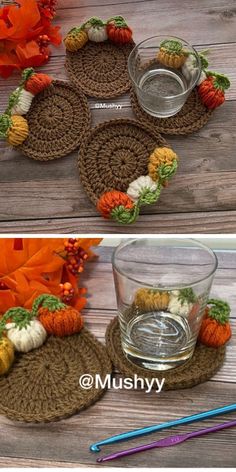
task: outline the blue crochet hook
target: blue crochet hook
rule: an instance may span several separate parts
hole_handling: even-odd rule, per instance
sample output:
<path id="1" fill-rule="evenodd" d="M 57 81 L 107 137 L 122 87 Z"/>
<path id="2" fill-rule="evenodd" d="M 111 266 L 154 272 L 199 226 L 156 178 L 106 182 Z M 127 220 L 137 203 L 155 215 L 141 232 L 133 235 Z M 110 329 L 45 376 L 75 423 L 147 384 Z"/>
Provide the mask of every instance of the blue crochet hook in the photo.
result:
<path id="1" fill-rule="evenodd" d="M 117 442 L 123 441 L 149 434 L 155 432 L 179 425 L 188 424 L 210 418 L 216 416 L 236 411 L 236 403 L 228 405 L 222 407 L 195 414 L 190 416 L 184 417 L 159 424 L 143 428 L 130 431 L 116 435 L 95 443 L 90 446 L 90 450 L 93 452 L 99 452 L 101 446 L 113 444 Z"/>

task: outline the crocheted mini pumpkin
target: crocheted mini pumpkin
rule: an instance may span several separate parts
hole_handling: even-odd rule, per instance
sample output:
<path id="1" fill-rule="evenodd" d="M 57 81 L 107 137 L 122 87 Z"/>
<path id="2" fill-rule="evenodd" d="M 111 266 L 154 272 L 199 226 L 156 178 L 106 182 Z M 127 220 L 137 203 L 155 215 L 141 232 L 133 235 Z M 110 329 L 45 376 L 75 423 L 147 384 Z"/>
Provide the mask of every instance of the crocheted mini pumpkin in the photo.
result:
<path id="1" fill-rule="evenodd" d="M 176 40 L 169 39 L 161 42 L 157 57 L 158 61 L 168 67 L 179 69 L 185 62 L 189 54 L 188 52 L 184 50 L 183 45 L 180 41 Z"/>
<path id="2" fill-rule="evenodd" d="M 229 323 L 230 309 L 228 303 L 220 300 L 210 299 L 208 302 L 208 307 L 206 310 L 204 319 L 203 319 L 199 334 L 198 339 L 201 343 L 207 346 L 216 348 L 221 346 L 225 344 L 231 337 L 231 328 Z"/>
<path id="3" fill-rule="evenodd" d="M 11 341 L 6 337 L 2 337 L 0 340 L 0 375 L 7 373 L 11 366 L 14 360 L 14 347 Z"/>
<path id="4" fill-rule="evenodd" d="M 141 309 L 142 310 L 149 311 L 156 310 L 156 311 L 160 310 L 164 310 L 167 308 L 169 301 L 169 296 L 168 292 L 161 292 L 153 289 L 151 289 L 142 288 L 137 291 L 135 295 L 134 302 L 135 306 Z"/>
<path id="5" fill-rule="evenodd" d="M 11 319 L 12 322 L 6 323 L 6 327 L 7 335 L 9 339 L 12 343 L 17 351 L 22 352 L 28 352 L 32 350 L 41 346 L 44 342 L 46 340 L 47 334 L 44 328 L 40 322 L 32 317 L 32 313 L 30 311 L 20 307 L 16 307 L 8 310 L 4 315 L 4 319 Z"/>
<path id="6" fill-rule="evenodd" d="M 32 101 L 35 95 L 39 93 L 51 84 L 52 80 L 48 75 L 40 73 L 35 73 L 34 69 L 28 68 L 23 71 L 20 86 L 10 94 L 8 102 L 8 106 L 4 114 L 0 115 L 0 138 L 4 138 L 11 146 L 20 146 L 26 139 L 29 133 L 29 129 L 27 119 L 22 116 L 27 114 L 30 109 Z"/>
<path id="7" fill-rule="evenodd" d="M 48 334 L 49 334 L 61 337 L 74 334 L 80 332 L 83 326 L 83 319 L 80 313 L 76 309 L 61 302 L 57 297 L 50 295 L 45 294 L 38 297 L 34 302 L 33 306 L 33 310 L 34 314 L 38 316 L 39 321 L 41 322 Z"/>

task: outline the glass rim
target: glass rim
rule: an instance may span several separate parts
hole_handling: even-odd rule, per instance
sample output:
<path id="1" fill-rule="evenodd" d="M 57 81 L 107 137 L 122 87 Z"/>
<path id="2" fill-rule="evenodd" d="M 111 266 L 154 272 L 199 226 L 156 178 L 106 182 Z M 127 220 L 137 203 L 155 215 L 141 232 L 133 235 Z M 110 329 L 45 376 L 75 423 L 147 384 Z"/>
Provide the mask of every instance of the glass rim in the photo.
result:
<path id="1" fill-rule="evenodd" d="M 194 243 L 198 247 L 202 248 L 211 255 L 214 262 L 214 266 L 207 276 L 199 278 L 196 282 L 181 285 L 181 287 L 178 285 L 171 285 L 168 290 L 177 290 L 189 287 L 193 287 L 206 280 L 210 278 L 216 271 L 218 267 L 218 259 L 214 251 L 210 248 L 204 244 L 197 240 L 193 238 L 169 238 L 165 241 L 171 240 L 170 241 L 189 241 Z M 118 268 L 116 263 L 115 258 L 119 250 L 120 249 L 125 247 L 134 242 L 148 240 L 153 240 L 158 241 L 165 238 L 128 238 L 123 241 L 117 246 L 113 252 L 111 260 L 113 269 L 115 269 L 120 275 L 124 276 L 129 280 L 138 284 L 141 284 L 142 282 L 134 277 L 132 277 L 123 271 L 122 269 Z M 153 289 L 153 285 L 146 282 L 142 284 L 146 287 Z M 163 287 L 159 287 L 158 285 L 155 285 L 155 288 L 163 290 Z"/>
<path id="2" fill-rule="evenodd" d="M 184 96 L 190 92 L 196 85 L 200 77 L 202 71 L 201 68 L 201 63 L 199 55 L 195 47 L 183 39 L 176 36 L 164 35 L 155 35 L 153 36 L 145 39 L 139 43 L 134 46 L 128 57 L 127 64 L 129 76 L 130 76 L 131 80 L 135 86 L 136 87 L 141 91 L 143 91 L 142 90 L 134 78 L 131 72 L 131 68 L 130 65 L 132 56 L 138 48 L 141 45 L 146 42 L 152 39 L 163 38 L 175 39 L 180 41 L 184 43 L 193 49 L 196 58 L 198 62 L 198 74 L 192 86 L 187 88 L 187 90 L 176 95 L 163 96 L 162 99 L 170 99 L 177 98 L 183 96 Z M 156 95 L 154 95 L 148 92 L 146 92 L 148 95 L 152 97 L 156 97 Z"/>

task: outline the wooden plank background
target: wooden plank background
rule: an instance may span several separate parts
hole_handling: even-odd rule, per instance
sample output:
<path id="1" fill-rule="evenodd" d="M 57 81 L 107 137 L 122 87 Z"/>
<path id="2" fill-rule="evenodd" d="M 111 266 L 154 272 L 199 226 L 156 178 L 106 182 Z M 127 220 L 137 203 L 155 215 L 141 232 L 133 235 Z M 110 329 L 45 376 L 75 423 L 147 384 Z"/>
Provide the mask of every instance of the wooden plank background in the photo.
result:
<path id="1" fill-rule="evenodd" d="M 219 262 L 211 295 L 225 298 L 230 303 L 232 310 L 232 319 L 233 337 L 228 345 L 226 359 L 222 368 L 210 381 L 190 389 L 167 392 L 146 394 L 142 391 L 109 390 L 100 401 L 88 409 L 70 418 L 54 423 L 36 425 L 13 422 L 2 416 L 0 418 L 0 467 L 68 467 L 95 466 L 96 455 L 89 452 L 89 445 L 93 442 L 124 431 L 157 423 L 218 407 L 235 402 L 236 381 L 236 251 L 216 251 Z M 234 467 L 236 462 L 236 452 L 235 429 L 231 429 L 183 443 L 177 447 L 151 451 L 108 464 L 117 467 L 191 467 Z M 109 322 L 116 314 L 116 304 L 111 265 L 111 248 L 101 247 L 95 250 L 100 255 L 99 259 L 88 263 L 80 283 L 88 288 L 88 303 L 85 313 L 86 326 L 103 342 L 106 328 Z M 209 426 L 235 418 L 235 413 L 210 419 L 203 423 L 198 423 L 154 434 L 140 440 L 134 440 L 118 445 L 103 448 L 103 454 L 130 446 L 157 440 L 166 435 L 199 429 L 204 425 Z"/>
<path id="2" fill-rule="evenodd" d="M 182 232 L 223 232 L 227 233 L 236 231 L 236 157 L 235 113 L 236 109 L 236 59 L 235 54 L 236 34 L 236 19 L 235 0 L 230 0 L 226 3 L 222 0 L 177 1 L 173 0 L 146 0 L 118 2 L 111 0 L 95 1 L 59 0 L 56 23 L 61 25 L 63 35 L 73 26 L 80 23 L 88 17 L 96 15 L 106 18 L 115 14 L 123 14 L 133 28 L 136 42 L 156 34 L 182 35 L 200 50 L 208 47 L 211 69 L 217 69 L 229 75 L 232 83 L 231 89 L 227 93 L 227 101 L 220 109 L 216 110 L 210 121 L 202 130 L 189 136 L 181 137 L 172 137 L 168 140 L 181 158 L 179 170 L 170 187 L 164 190 L 159 203 L 144 209 L 138 222 L 128 227 L 102 220 L 84 192 L 79 179 L 77 168 L 77 151 L 68 157 L 47 163 L 35 162 L 22 156 L 19 152 L 6 146 L 4 142 L 0 142 L 0 232 L 20 231 L 29 232 L 75 232 L 132 233 L 159 232 L 163 233 Z M 105 100 L 89 100 L 92 110 L 92 126 L 105 120 L 120 117 L 133 117 L 128 94 L 108 102 L 122 105 L 121 110 L 96 108 L 96 103 L 105 103 Z M 66 79 L 64 67 L 64 46 L 54 49 L 49 63 L 41 69 L 60 79 Z M 19 77 L 15 76 L 6 80 L 0 79 L 0 110 L 4 110 L 8 95 L 17 85 Z"/>

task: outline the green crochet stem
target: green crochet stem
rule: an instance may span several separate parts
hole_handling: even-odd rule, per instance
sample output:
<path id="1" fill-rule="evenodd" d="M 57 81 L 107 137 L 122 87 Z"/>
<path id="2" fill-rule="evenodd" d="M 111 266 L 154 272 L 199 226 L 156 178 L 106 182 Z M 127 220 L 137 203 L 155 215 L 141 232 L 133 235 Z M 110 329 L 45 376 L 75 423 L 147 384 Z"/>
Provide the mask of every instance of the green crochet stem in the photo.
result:
<path id="1" fill-rule="evenodd" d="M 31 75 L 35 75 L 36 72 L 35 71 L 33 68 L 27 68 L 23 70 L 22 75 L 22 79 L 21 84 L 23 84 L 31 77 L 33 76 Z"/>
<path id="2" fill-rule="evenodd" d="M 230 81 L 228 77 L 226 75 L 217 73 L 217 72 L 212 71 L 208 70 L 204 72 L 206 72 L 207 77 L 211 76 L 214 77 L 214 86 L 215 88 L 220 90 L 223 91 L 229 88 L 230 86 Z"/>
<path id="3" fill-rule="evenodd" d="M 6 323 L 10 320 L 14 323 L 16 327 L 20 329 L 20 330 L 27 327 L 30 323 L 33 317 L 33 313 L 30 311 L 24 308 L 20 307 L 13 307 L 15 308 L 10 308 L 4 315 L 1 321 L 2 322 L 6 325 Z"/>
<path id="4" fill-rule="evenodd" d="M 143 205 L 147 205 L 155 203 L 159 198 L 161 193 L 162 187 L 161 181 L 160 183 L 159 181 L 157 187 L 155 191 L 150 191 L 150 188 L 148 187 L 143 189 L 143 190 L 137 202 L 139 206 Z"/>
<path id="5" fill-rule="evenodd" d="M 201 65 L 201 69 L 204 70 L 208 67 L 209 63 L 205 55 L 208 51 L 209 50 L 203 50 L 205 51 L 200 51 L 198 54 L 198 55 L 200 59 Z"/>
<path id="6" fill-rule="evenodd" d="M 14 107 L 19 101 L 20 96 L 21 92 L 24 88 L 24 85 L 27 80 L 33 75 L 35 74 L 35 72 L 33 68 L 26 68 L 22 73 L 22 78 L 18 88 L 11 93 L 9 97 L 8 104 L 8 106 L 5 113 L 11 115 L 12 111 L 12 110 Z"/>
<path id="7" fill-rule="evenodd" d="M 81 26 L 77 27 L 73 27 L 68 33 L 68 35 L 76 36 L 80 31 L 84 30 L 84 27 L 86 23 L 82 24 Z"/>
<path id="8" fill-rule="evenodd" d="M 228 303 L 224 301 L 216 299 L 209 299 L 206 305 L 210 305 L 208 316 L 221 324 L 225 324 L 229 321 L 230 311 L 230 307 Z"/>
<path id="9" fill-rule="evenodd" d="M 114 208 L 113 209 L 110 214 L 111 218 L 122 224 L 131 224 L 135 222 L 139 214 L 139 205 L 137 204 L 136 203 L 132 209 L 128 209 L 126 208 L 122 205 L 120 205 Z"/>
<path id="10" fill-rule="evenodd" d="M 163 40 L 160 44 L 160 48 L 162 48 L 166 49 L 169 54 L 177 54 L 179 55 L 183 53 L 183 45 L 180 41 L 176 40 L 168 39 L 167 40 Z"/>
<path id="11" fill-rule="evenodd" d="M 20 86 L 11 93 L 8 100 L 8 106 L 5 112 L 5 113 L 10 115 L 14 106 L 17 105 L 17 104 L 19 101 L 20 94 L 23 88 L 23 84 L 22 86 Z"/>
<path id="12" fill-rule="evenodd" d="M 8 114 L 4 113 L 5 114 L 0 115 L 0 138 L 4 138 L 4 140 L 7 136 L 8 131 L 9 129 L 12 125 L 13 124 L 11 118 Z"/>
<path id="13" fill-rule="evenodd" d="M 158 170 L 157 170 L 160 181 L 162 184 L 166 184 L 164 183 L 169 180 L 174 176 L 176 172 L 178 167 L 178 163 L 177 159 L 174 159 L 172 163 L 172 165 L 162 164 L 158 167 Z"/>
<path id="14" fill-rule="evenodd" d="M 33 304 L 32 311 L 33 315 L 36 317 L 38 313 L 38 310 L 40 307 L 47 308 L 52 312 L 53 312 L 59 309 L 63 309 L 67 307 L 67 305 L 60 301 L 59 298 L 53 295 L 47 294 L 43 294 L 36 298 L 36 299 Z"/>
<path id="15" fill-rule="evenodd" d="M 106 23 L 102 22 L 104 21 L 97 17 L 93 17 L 89 19 L 84 23 L 82 24 L 82 28 L 83 28 L 90 24 L 91 26 L 96 27 L 102 27 L 106 26 Z"/>
<path id="16" fill-rule="evenodd" d="M 115 26 L 118 27 L 126 27 L 128 26 L 125 20 L 122 16 L 119 15 L 117 16 L 112 17 L 107 20 L 107 24 L 108 24 L 113 21 L 115 22 Z"/>
<path id="17" fill-rule="evenodd" d="M 185 301 L 187 301 L 189 303 L 195 303 L 196 299 L 196 297 L 195 293 L 194 293 L 192 288 L 184 288 L 186 289 L 181 289 L 179 294 L 178 298 L 181 302 L 182 306 Z"/>

